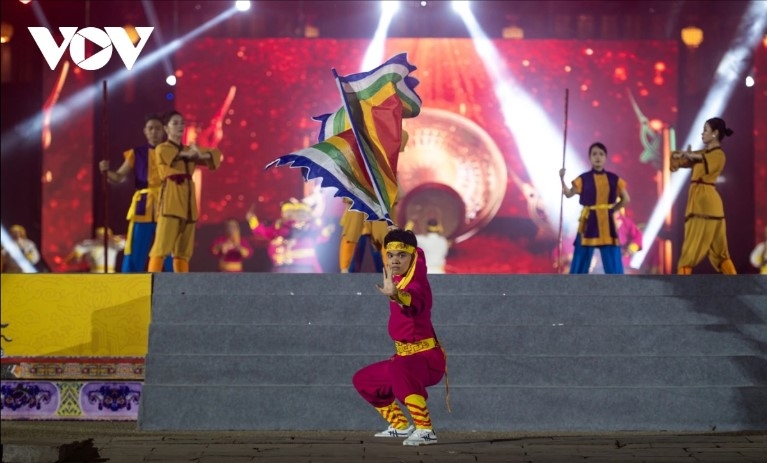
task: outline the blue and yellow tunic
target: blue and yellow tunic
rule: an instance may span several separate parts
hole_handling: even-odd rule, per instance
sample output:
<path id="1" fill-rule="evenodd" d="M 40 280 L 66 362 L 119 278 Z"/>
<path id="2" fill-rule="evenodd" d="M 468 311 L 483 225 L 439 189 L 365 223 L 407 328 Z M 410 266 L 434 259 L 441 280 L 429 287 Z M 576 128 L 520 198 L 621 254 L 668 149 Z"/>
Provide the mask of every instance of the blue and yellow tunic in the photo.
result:
<path id="1" fill-rule="evenodd" d="M 626 188 L 625 181 L 615 174 L 607 171 L 597 171 L 592 169 L 573 180 L 572 187 L 579 195 L 579 201 L 583 208 L 580 219 L 578 232 L 582 246 L 620 245 L 612 213 L 612 209 L 616 203 L 618 198 Z"/>
<path id="2" fill-rule="evenodd" d="M 133 222 L 142 223 L 156 222 L 155 206 L 159 197 L 161 181 L 154 156 L 154 145 L 145 144 L 123 152 L 124 158 L 130 163 L 134 176 L 136 190 L 126 219 Z"/>

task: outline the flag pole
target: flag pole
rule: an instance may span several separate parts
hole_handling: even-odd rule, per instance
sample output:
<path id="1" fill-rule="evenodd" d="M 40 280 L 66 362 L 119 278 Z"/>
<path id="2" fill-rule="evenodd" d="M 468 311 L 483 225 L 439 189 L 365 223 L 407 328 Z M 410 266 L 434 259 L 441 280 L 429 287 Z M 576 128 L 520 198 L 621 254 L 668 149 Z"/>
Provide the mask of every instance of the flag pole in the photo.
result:
<path id="1" fill-rule="evenodd" d="M 557 273 L 562 273 L 562 259 L 563 237 L 563 214 L 564 192 L 561 192 L 560 199 L 560 212 L 559 216 L 558 239 L 557 266 Z M 565 88 L 564 122 L 563 150 L 562 157 L 562 168 L 565 169 L 565 164 L 567 140 L 568 118 L 569 94 L 569 89 Z"/>
<path id="2" fill-rule="evenodd" d="M 108 225 L 109 220 L 108 217 L 108 171 L 104 171 L 102 179 L 103 203 L 104 238 L 103 236 L 104 256 L 104 273 L 108 273 L 108 242 L 109 238 L 108 233 L 109 228 Z M 107 93 L 107 81 L 103 79 L 102 86 L 102 160 L 108 160 L 108 126 Z"/>

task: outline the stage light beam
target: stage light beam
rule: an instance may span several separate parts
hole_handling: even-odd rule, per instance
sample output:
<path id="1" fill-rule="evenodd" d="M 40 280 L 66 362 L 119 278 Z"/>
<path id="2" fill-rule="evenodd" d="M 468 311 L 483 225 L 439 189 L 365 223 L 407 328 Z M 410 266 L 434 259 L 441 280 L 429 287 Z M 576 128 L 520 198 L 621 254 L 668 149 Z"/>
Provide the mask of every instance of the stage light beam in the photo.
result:
<path id="1" fill-rule="evenodd" d="M 137 73 L 147 68 L 176 51 L 185 43 L 195 38 L 229 18 L 236 13 L 236 9 L 231 7 L 210 20 L 196 27 L 190 32 L 145 56 L 138 60 L 131 70 L 123 69 L 105 78 L 111 87 L 115 87 Z M 102 84 L 99 82 L 79 91 L 67 99 L 59 103 L 51 111 L 50 122 L 51 128 L 60 121 L 70 117 L 83 108 L 94 103 L 100 96 Z M 0 151 L 4 155 L 14 152 L 21 143 L 28 137 L 39 137 L 43 119 L 43 114 L 39 114 L 19 123 L 11 130 L 0 137 Z M 167 75 L 173 74 L 173 69 L 167 70 Z"/>
<path id="2" fill-rule="evenodd" d="M 40 26 L 44 27 L 50 30 L 51 28 L 50 24 L 45 14 L 42 9 L 41 5 L 37 2 L 33 2 L 32 5 L 33 12 Z"/>
<path id="3" fill-rule="evenodd" d="M 4 226 L 0 225 L 0 241 L 3 247 L 9 255 L 19 266 L 24 273 L 38 273 L 35 268 L 24 255 L 14 239 L 9 234 Z"/>
<path id="4" fill-rule="evenodd" d="M 160 48 L 165 47 L 165 42 L 162 31 L 162 27 L 159 27 L 159 23 L 153 3 L 148 0 L 142 0 L 142 6 L 146 16 L 151 26 L 154 27 L 153 31 Z M 166 75 L 172 74 L 172 65 L 169 58 L 166 57 L 161 61 Z"/>
<path id="5" fill-rule="evenodd" d="M 382 13 L 390 20 L 399 9 L 399 1 L 393 0 L 385 0 L 381 2 L 382 6 Z"/>
<path id="6" fill-rule="evenodd" d="M 491 79 L 496 97 L 503 116 L 505 125 L 513 136 L 530 182 L 521 181 L 512 171 L 511 175 L 520 188 L 534 191 L 537 205 L 541 207 L 553 229 L 557 225 L 550 222 L 559 216 L 561 188 L 558 172 L 561 167 L 562 133 L 539 103 L 502 67 L 505 60 L 480 26 L 470 9 L 466 8 L 461 16 L 471 36 L 475 49 L 480 57 Z M 563 227 L 566 235 L 572 234 L 580 212 L 575 203 L 570 206 L 565 206 Z M 568 176 L 590 169 L 582 161 L 582 156 L 570 156 L 567 159 Z M 573 153 L 573 149 L 568 144 L 566 152 Z M 540 153 L 548 153 L 544 157 Z"/>
<path id="7" fill-rule="evenodd" d="M 453 0 L 451 5 L 453 10 L 457 13 L 464 17 L 471 15 L 471 11 L 470 2 L 465 0 Z"/>
<path id="8" fill-rule="evenodd" d="M 399 9 L 399 1 L 381 1 L 381 14 L 377 28 L 371 41 L 366 51 L 361 67 L 362 72 L 375 68 L 383 61 L 384 45 L 388 34 L 388 30 L 393 18 Z"/>

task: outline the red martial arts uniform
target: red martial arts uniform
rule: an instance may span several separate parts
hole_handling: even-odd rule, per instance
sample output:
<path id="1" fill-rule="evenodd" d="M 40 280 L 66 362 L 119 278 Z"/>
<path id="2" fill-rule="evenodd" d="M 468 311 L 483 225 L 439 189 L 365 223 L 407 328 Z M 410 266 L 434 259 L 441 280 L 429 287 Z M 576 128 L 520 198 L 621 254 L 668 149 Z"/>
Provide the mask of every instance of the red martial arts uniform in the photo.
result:
<path id="1" fill-rule="evenodd" d="M 362 397 L 379 410 L 383 417 L 396 429 L 407 425 L 406 419 L 394 401 L 396 399 L 407 406 L 417 428 L 431 428 L 431 423 L 425 401 L 428 396 L 426 388 L 438 384 L 445 373 L 446 365 L 445 353 L 436 341 L 436 335 L 431 321 L 432 293 L 427 277 L 427 271 L 423 251 L 417 247 L 416 254 L 415 271 L 411 280 L 402 290 L 411 296 L 410 305 L 402 306 L 390 300 L 389 334 L 394 341 L 398 353 L 387 360 L 372 364 L 361 369 L 353 376 L 353 384 Z M 396 285 L 403 277 L 394 275 L 393 280 Z"/>

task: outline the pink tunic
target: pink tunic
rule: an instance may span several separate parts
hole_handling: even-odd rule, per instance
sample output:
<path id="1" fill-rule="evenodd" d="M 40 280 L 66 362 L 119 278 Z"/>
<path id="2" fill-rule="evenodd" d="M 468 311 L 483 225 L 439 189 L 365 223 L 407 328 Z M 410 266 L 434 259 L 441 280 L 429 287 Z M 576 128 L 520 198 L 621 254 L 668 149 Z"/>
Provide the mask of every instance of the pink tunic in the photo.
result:
<path id="1" fill-rule="evenodd" d="M 417 394 L 427 398 L 428 394 L 425 388 L 439 383 L 444 375 L 446 363 L 444 351 L 438 347 L 407 356 L 393 355 L 390 359 L 372 364 L 362 368 L 353 376 L 353 384 L 363 398 L 376 407 L 383 407 L 392 403 L 395 398 L 403 403 L 406 397 L 412 394 Z M 420 340 L 436 337 L 431 320 L 432 295 L 426 272 L 426 266 L 423 251 L 418 247 L 415 273 L 411 281 L 403 290 L 411 295 L 411 306 L 403 307 L 390 300 L 389 334 L 394 341 L 413 343 Z M 394 276 L 395 283 L 402 278 Z"/>

